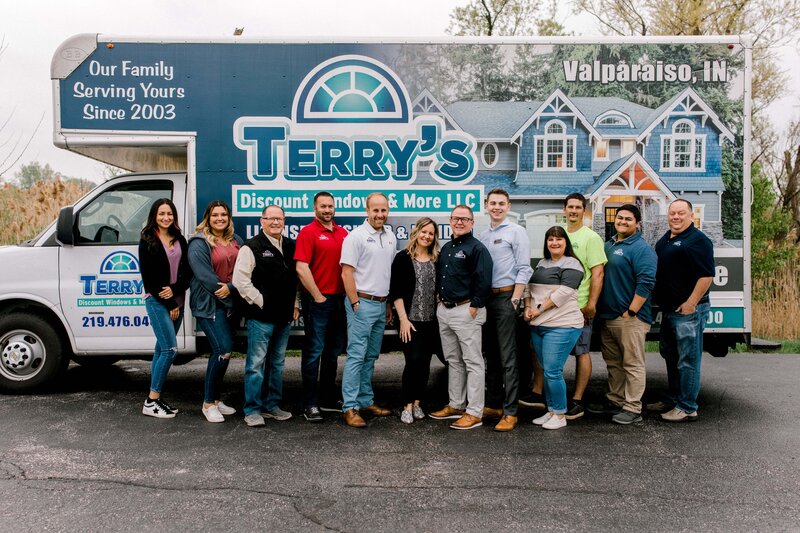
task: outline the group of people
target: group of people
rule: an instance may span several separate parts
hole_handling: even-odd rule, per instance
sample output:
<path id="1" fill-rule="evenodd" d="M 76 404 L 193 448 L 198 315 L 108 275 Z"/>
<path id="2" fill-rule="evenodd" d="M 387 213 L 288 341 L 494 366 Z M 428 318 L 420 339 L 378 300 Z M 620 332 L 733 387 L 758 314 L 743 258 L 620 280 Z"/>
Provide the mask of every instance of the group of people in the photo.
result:
<path id="1" fill-rule="evenodd" d="M 365 417 L 392 415 L 392 411 L 375 403 L 372 381 L 386 326 L 394 317 L 405 358 L 400 419 L 405 425 L 426 418 L 449 420 L 452 429 L 469 430 L 493 419 L 495 431 L 511 431 L 518 425 L 517 405 L 546 408 L 546 413 L 532 422 L 546 429 L 559 429 L 588 411 L 611 415 L 613 423 L 629 424 L 641 421 L 645 379 L 644 342 L 653 320 L 652 300 L 662 308 L 660 351 L 666 363 L 669 389 L 661 400 L 646 407 L 670 422 L 696 421 L 703 333 L 709 308 L 708 294 L 714 271 L 712 242 L 694 226 L 694 212 L 688 200 L 678 199 L 669 204 L 668 230 L 653 249 L 640 235 L 641 210 L 634 204 L 618 207 L 614 223 L 616 234 L 606 244 L 584 221 L 587 200 L 577 192 L 563 200 L 568 227 L 554 226 L 546 231 L 542 260 L 533 269 L 527 232 L 507 217 L 512 202 L 506 190 L 494 189 L 485 198 L 490 227 L 475 237 L 473 209 L 463 204 L 452 209 L 449 221 L 452 238 L 440 248 L 438 223 L 424 216 L 412 227 L 405 250 L 397 251 L 397 238 L 386 224 L 391 210 L 385 194 L 375 192 L 366 197 L 366 220 L 350 232 L 335 223 L 334 195 L 321 191 L 314 196 L 314 220 L 299 231 L 296 242 L 284 235 L 285 214 L 281 206 L 269 205 L 261 212 L 261 232 L 245 242 L 234 232 L 230 210 L 224 201 L 211 201 L 188 244 L 181 234 L 174 205 L 167 198 L 154 202 L 138 248 L 147 310 L 156 338 L 150 391 L 142 413 L 159 418 L 172 418 L 178 412 L 161 398 L 161 390 L 177 350 L 176 334 L 182 321 L 185 290 L 190 289 L 189 305 L 210 345 L 202 413 L 209 422 L 220 422 L 237 411 L 219 399 L 233 344 L 233 329 L 244 316 L 248 337 L 244 384 L 244 420 L 249 427 L 263 426 L 266 418 L 285 421 L 293 415 L 281 409 L 284 357 L 292 323 L 302 314 L 305 339 L 302 355 L 303 417 L 310 422 L 322 422 L 322 411 L 340 412 L 346 426 L 366 428 Z M 601 351 L 608 370 L 608 390 L 603 403 L 584 405 L 583 397 L 592 371 L 590 348 L 593 324 L 600 328 Z M 432 354 L 441 352 L 448 365 L 448 404 L 425 415 L 426 391 Z M 575 388 L 568 402 L 563 370 L 570 353 L 576 356 Z M 336 385 L 338 355 L 346 351 L 341 387 Z"/>

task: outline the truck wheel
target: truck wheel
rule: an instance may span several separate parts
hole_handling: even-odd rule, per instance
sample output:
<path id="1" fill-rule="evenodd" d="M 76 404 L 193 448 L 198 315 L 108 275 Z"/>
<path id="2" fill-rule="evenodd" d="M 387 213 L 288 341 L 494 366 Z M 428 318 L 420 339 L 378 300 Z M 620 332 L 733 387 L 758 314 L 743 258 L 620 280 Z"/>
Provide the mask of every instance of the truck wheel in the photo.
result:
<path id="1" fill-rule="evenodd" d="M 28 392 L 46 387 L 51 384 L 61 375 L 68 362 L 59 334 L 43 319 L 37 315 L 20 313 L 0 316 L 0 390 L 15 393 Z"/>

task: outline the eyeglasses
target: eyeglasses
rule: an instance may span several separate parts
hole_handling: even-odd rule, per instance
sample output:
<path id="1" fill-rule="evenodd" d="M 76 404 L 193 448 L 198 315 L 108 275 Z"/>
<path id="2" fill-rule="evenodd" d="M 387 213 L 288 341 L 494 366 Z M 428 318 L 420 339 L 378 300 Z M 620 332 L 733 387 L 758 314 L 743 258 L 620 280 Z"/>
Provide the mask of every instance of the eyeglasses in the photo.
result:
<path id="1" fill-rule="evenodd" d="M 449 220 L 454 223 L 466 223 L 471 221 L 474 219 L 467 217 L 459 217 L 451 216 Z"/>
<path id="2" fill-rule="evenodd" d="M 271 222 L 283 221 L 286 219 L 283 217 L 261 217 L 260 216 L 261 220 L 266 220 L 264 221 Z"/>

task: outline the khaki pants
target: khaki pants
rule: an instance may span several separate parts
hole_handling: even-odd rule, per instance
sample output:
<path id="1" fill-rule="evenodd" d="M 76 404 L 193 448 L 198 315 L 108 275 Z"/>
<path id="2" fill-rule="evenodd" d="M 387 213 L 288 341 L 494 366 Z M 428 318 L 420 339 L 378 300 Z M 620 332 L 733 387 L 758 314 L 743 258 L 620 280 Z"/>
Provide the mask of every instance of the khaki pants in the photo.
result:
<path id="1" fill-rule="evenodd" d="M 486 308 L 479 308 L 475 319 L 469 313 L 469 304 L 464 304 L 448 309 L 441 303 L 437 307 L 437 315 L 444 357 L 448 363 L 448 390 L 450 406 L 457 409 L 464 409 L 472 415 L 482 419 L 485 396 L 485 364 L 481 348 L 482 340 L 481 327 L 486 320 Z"/>
<path id="2" fill-rule="evenodd" d="M 609 390 L 607 397 L 609 401 L 620 406 L 623 410 L 641 414 L 642 406 L 641 399 L 644 393 L 646 384 L 646 375 L 644 345 L 646 335 L 651 326 L 634 317 L 628 318 L 620 317 L 616 319 L 606 321 L 603 325 L 601 333 L 601 348 L 603 357 L 607 365 Z"/>

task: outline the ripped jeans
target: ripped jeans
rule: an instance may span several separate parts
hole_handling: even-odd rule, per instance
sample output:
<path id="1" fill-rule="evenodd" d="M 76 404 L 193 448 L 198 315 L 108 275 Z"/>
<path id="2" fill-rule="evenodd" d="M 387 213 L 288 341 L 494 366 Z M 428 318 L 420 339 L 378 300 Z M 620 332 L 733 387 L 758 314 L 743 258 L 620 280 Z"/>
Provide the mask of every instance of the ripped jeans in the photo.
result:
<path id="1" fill-rule="evenodd" d="M 220 393 L 221 385 L 228 367 L 233 344 L 231 331 L 235 325 L 229 324 L 226 307 L 217 305 L 213 318 L 197 317 L 197 323 L 205 334 L 211 348 L 205 378 L 204 402 L 208 405 L 220 400 Z"/>
<path id="2" fill-rule="evenodd" d="M 149 296 L 144 299 L 147 313 L 156 338 L 156 342 L 151 367 L 151 382 L 150 391 L 160 393 L 177 352 L 177 333 L 180 328 L 183 317 L 183 309 L 181 308 L 178 318 L 174 321 L 170 318 L 169 310 L 154 298 Z"/>

